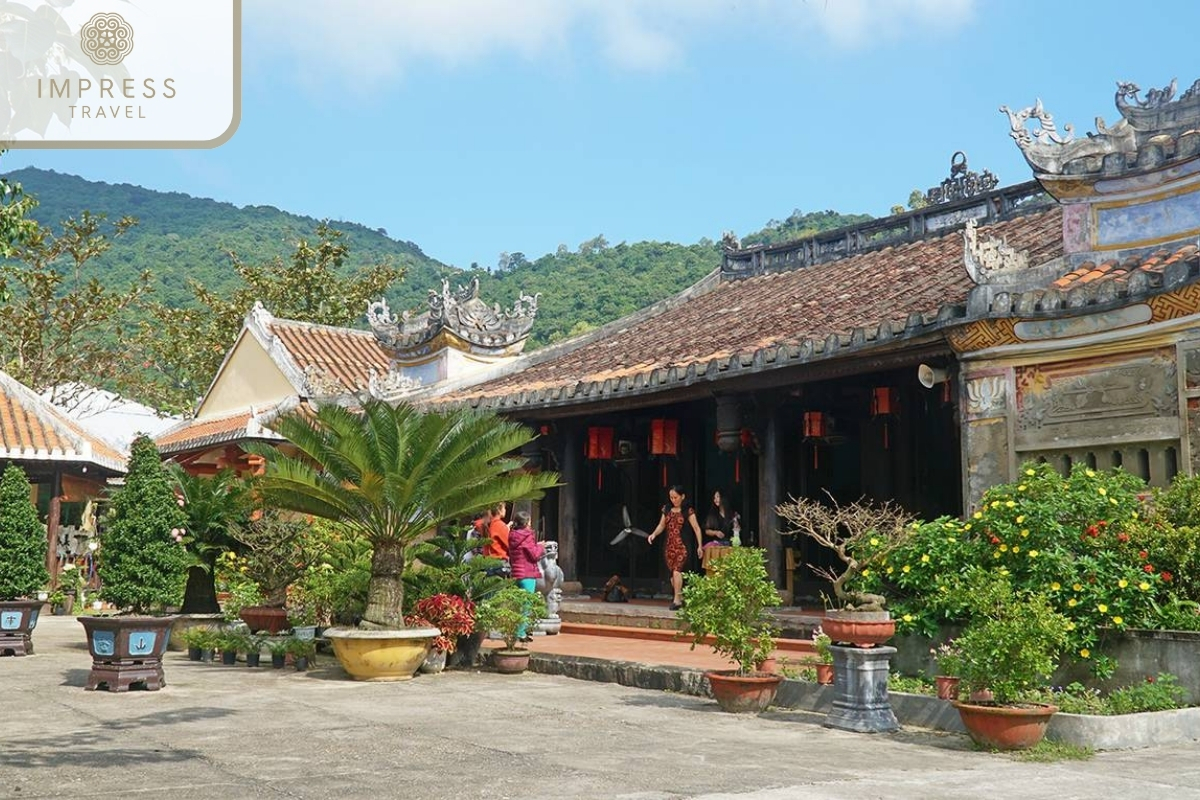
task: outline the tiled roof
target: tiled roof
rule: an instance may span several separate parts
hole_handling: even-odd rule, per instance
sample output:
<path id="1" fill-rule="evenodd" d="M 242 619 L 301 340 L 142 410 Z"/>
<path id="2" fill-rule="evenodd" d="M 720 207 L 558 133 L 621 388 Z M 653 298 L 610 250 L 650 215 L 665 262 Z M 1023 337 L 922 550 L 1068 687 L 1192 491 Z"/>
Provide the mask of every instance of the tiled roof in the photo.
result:
<path id="1" fill-rule="evenodd" d="M 1200 264 L 1200 249 L 1194 243 L 1173 250 L 1160 250 L 1148 256 L 1132 256 L 1119 261 L 1107 261 L 1099 264 L 1089 261 L 1055 281 L 1052 286 L 1057 289 L 1072 289 L 1078 286 L 1107 282 L 1128 283 L 1138 272 L 1146 275 L 1152 285 L 1161 281 L 1162 274 L 1167 268 L 1177 264 Z"/>
<path id="2" fill-rule="evenodd" d="M 380 377 L 388 372 L 390 358 L 371 332 L 320 325 L 275 318 L 268 324 L 269 330 L 288 352 L 300 370 L 307 375 L 313 367 L 322 378 L 335 380 L 347 391 L 357 391 L 367 388 L 372 367 Z"/>
<path id="3" fill-rule="evenodd" d="M 834 352 L 829 349 L 891 338 L 939 321 L 939 314 L 960 317 L 972 283 L 964 267 L 962 233 L 955 231 L 933 238 L 859 254 L 828 263 L 719 283 L 715 288 L 647 316 L 637 315 L 614 323 L 577 346 L 561 346 L 530 354 L 502 377 L 429 400 L 433 402 L 491 406 L 581 400 L 578 394 L 593 395 L 626 389 L 642 391 L 703 375 L 731 374 L 752 364 L 784 366 Z M 979 228 L 980 233 L 1000 238 L 1019 250 L 1029 250 L 1029 263 L 1042 264 L 1062 256 L 1061 210 L 1056 206 Z"/>
<path id="4" fill-rule="evenodd" d="M 0 371 L 0 460 L 89 462 L 123 474 L 126 469 L 126 458 L 122 453 L 99 437 L 90 434 L 63 412 L 6 373 Z"/>
<path id="5" fill-rule="evenodd" d="M 262 426 L 263 418 L 270 416 L 277 407 L 256 411 L 248 408 L 223 416 L 187 420 L 161 433 L 154 441 L 163 455 L 220 445 L 252 438 L 259 439 L 276 439 L 281 438 Z"/>

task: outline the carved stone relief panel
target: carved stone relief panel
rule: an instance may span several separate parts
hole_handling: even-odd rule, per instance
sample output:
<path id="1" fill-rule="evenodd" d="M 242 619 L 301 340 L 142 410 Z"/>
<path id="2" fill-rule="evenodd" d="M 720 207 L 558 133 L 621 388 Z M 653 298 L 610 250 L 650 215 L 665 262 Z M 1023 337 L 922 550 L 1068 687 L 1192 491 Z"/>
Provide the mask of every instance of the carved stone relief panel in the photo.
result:
<path id="1" fill-rule="evenodd" d="M 976 419 L 1003 416 L 1007 409 L 1007 376 L 1003 374 L 990 374 L 968 378 L 966 384 L 966 414 L 969 419 Z"/>
<path id="2" fill-rule="evenodd" d="M 1179 415 L 1174 352 L 1166 348 L 1129 356 L 1096 358 L 1056 364 L 1019 367 L 1016 371 L 1017 436 L 1060 439 L 1105 438 L 1144 421 L 1161 420 Z"/>

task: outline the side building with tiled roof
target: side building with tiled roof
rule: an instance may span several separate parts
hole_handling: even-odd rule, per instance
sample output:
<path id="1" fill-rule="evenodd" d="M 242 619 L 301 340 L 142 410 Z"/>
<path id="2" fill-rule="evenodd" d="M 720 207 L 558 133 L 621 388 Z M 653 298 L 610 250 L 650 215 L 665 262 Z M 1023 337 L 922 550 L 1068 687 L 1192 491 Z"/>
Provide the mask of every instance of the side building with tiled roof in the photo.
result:
<path id="1" fill-rule="evenodd" d="M 1200 299 L 1200 82 L 1177 99 L 1155 92 L 1152 100 L 1117 98 L 1121 121 L 1079 140 L 1059 133 L 1040 103 L 1008 114 L 1012 136 L 1032 168 L 1034 180 L 1002 189 L 992 174 L 971 172 L 960 153 L 926 208 L 785 244 L 744 248 L 728 237 L 722 269 L 674 297 L 592 332 L 473 376 L 394 394 L 397 401 L 493 410 L 524 422 L 542 434 L 526 456 L 561 473 L 565 485 L 549 494 L 537 509 L 542 530 L 558 544 L 566 576 L 596 586 L 616 572 L 629 584 L 658 589 L 666 576 L 661 556 L 635 537 L 618 537 L 626 509 L 637 527 L 653 528 L 668 485 L 681 484 L 703 519 L 715 489 L 743 519 L 743 538 L 767 548 L 776 579 L 813 598 L 825 587 L 805 566 L 786 576 L 788 547 L 798 548 L 796 563 L 821 565 L 826 555 L 806 542 L 783 542 L 773 508 L 789 496 L 890 499 L 925 517 L 969 512 L 987 487 L 1012 478 L 1024 460 L 1123 467 L 1159 487 L 1200 465 Z"/>

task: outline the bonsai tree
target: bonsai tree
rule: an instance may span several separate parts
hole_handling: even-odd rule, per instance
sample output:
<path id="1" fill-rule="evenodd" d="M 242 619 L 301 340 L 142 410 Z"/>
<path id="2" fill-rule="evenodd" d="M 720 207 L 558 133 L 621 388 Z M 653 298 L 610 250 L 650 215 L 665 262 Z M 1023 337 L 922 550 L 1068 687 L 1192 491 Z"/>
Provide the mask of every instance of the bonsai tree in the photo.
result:
<path id="1" fill-rule="evenodd" d="M 713 564 L 711 573 L 707 575 L 687 574 L 683 594 L 683 607 L 678 613 L 688 635 L 692 637 L 692 650 L 709 636 L 714 637 L 713 650 L 737 663 L 739 676 L 756 672 L 758 664 L 770 656 L 774 648 L 778 628 L 764 612 L 767 608 L 779 605 L 779 595 L 766 570 L 764 549 L 739 546 Z"/>
<path id="2" fill-rule="evenodd" d="M 171 480 L 152 440 L 143 435 L 133 441 L 125 485 L 115 492 L 107 519 L 108 525 L 101 542 L 99 571 L 102 581 L 101 596 L 119 608 L 141 613 L 180 603 L 189 559 L 182 543 L 187 516 L 177 500 Z"/>
<path id="3" fill-rule="evenodd" d="M 215 577 L 217 560 L 223 553 L 237 550 L 240 545 L 234 537 L 234 531 L 248 520 L 251 508 L 251 498 L 248 482 L 231 469 L 225 469 L 210 477 L 189 474 L 180 464 L 170 462 L 168 468 L 186 516 L 184 544 L 193 561 L 188 570 L 181 612 L 188 614 L 220 613 L 221 609 L 216 596 Z"/>
<path id="4" fill-rule="evenodd" d="M 520 632 L 530 630 L 546 613 L 545 597 L 539 592 L 529 592 L 511 583 L 509 585 L 478 605 L 476 623 L 481 630 L 498 632 L 505 643 L 505 651 L 524 650 L 519 644 Z"/>
<path id="5" fill-rule="evenodd" d="M 31 500 L 31 486 L 23 470 L 10 463 L 0 477 L 0 600 L 11 600 L 32 596 L 48 583 L 49 577 L 45 564 L 47 542 L 45 528 L 39 520 L 37 511 Z"/>
<path id="6" fill-rule="evenodd" d="M 295 447 L 295 456 L 265 444 L 252 448 L 267 461 L 262 483 L 265 498 L 283 508 L 340 522 L 372 543 L 373 553 L 367 602 L 360 628 L 404 629 L 402 577 L 411 544 L 434 533 L 442 522 L 467 516 L 472 511 L 496 502 L 534 497 L 558 483 L 557 473 L 519 471 L 525 460 L 518 455 L 520 448 L 535 437 L 526 427 L 497 416 L 464 409 L 445 412 L 421 412 L 410 406 L 368 399 L 355 411 L 334 404 L 322 405 L 316 413 L 293 412 L 276 420 L 271 427 Z"/>
<path id="7" fill-rule="evenodd" d="M 828 504 L 805 498 L 790 497 L 788 502 L 776 506 L 776 512 L 790 527 L 780 531 L 781 535 L 802 535 L 831 551 L 843 563 L 840 570 L 823 566 L 809 565 L 816 574 L 830 581 L 836 600 L 846 610 L 883 612 L 887 601 L 883 595 L 854 589 L 853 584 L 869 566 L 883 562 L 891 552 L 904 544 L 908 537 L 912 517 L 889 501 L 875 507 L 861 500 L 841 506 L 830 495 Z"/>
<path id="8" fill-rule="evenodd" d="M 232 535 L 243 550 L 239 563 L 244 575 L 256 584 L 266 606 L 285 607 L 288 587 L 305 573 L 311 555 L 306 551 L 311 525 L 309 521 L 275 508 L 266 508 L 258 512 L 255 518 L 237 527 Z"/>

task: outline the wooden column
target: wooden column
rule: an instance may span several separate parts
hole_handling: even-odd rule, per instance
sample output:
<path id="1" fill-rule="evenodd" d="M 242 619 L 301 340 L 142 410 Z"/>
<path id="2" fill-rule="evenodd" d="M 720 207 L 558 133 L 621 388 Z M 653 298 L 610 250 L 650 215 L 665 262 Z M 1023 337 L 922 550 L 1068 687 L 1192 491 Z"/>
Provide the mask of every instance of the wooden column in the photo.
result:
<path id="1" fill-rule="evenodd" d="M 577 574 L 579 561 L 578 554 L 578 486 L 582 476 L 581 465 L 582 440 L 579 428 L 571 423 L 563 422 L 561 434 L 562 451 L 559 455 L 560 479 L 564 485 L 559 487 L 558 518 L 559 565 L 563 570 L 565 580 L 578 580 Z"/>
<path id="2" fill-rule="evenodd" d="M 61 512 L 62 476 L 60 472 L 56 470 L 53 475 L 50 486 L 51 495 L 49 499 L 47 517 L 47 545 L 46 564 L 51 588 L 56 588 L 58 584 L 59 570 L 59 562 L 57 556 L 57 547 Z"/>
<path id="3" fill-rule="evenodd" d="M 759 507 L 758 511 L 759 527 L 758 540 L 768 555 L 768 571 L 778 587 L 786 587 L 784 557 L 779 530 L 779 523 L 775 508 L 782 500 L 782 457 L 780 437 L 780 410 L 773 407 L 768 413 L 760 443 L 759 466 Z"/>

